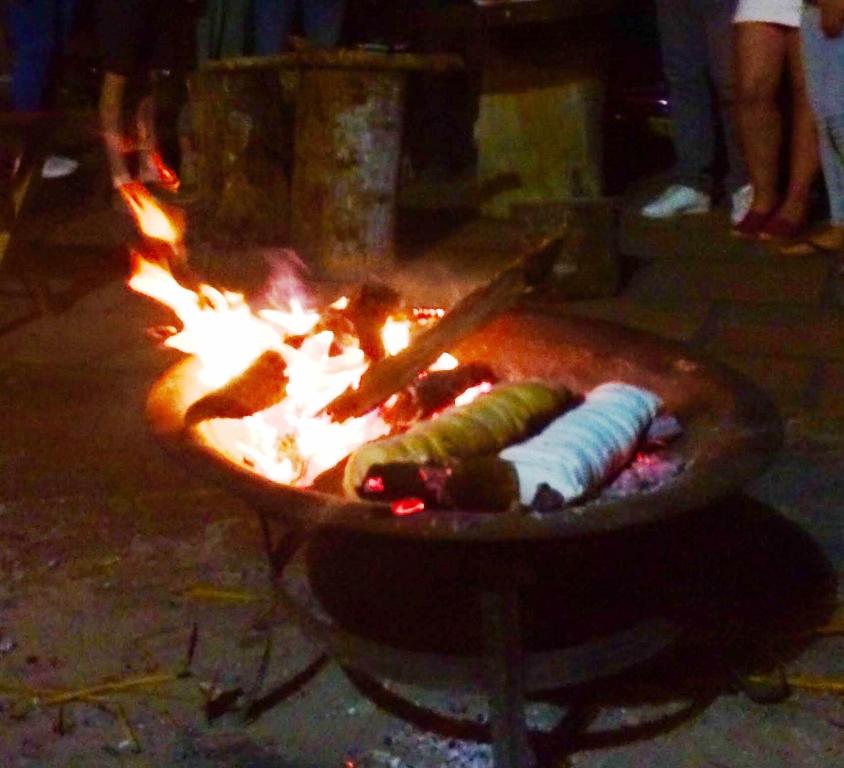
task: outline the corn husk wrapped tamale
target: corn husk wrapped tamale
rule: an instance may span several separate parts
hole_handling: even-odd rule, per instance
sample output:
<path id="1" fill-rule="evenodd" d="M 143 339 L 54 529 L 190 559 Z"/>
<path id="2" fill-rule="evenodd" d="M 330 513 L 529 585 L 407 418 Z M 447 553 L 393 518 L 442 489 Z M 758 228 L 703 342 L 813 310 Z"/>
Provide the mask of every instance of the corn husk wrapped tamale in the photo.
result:
<path id="1" fill-rule="evenodd" d="M 371 466 L 378 464 L 400 463 L 449 465 L 462 460 L 496 453 L 512 442 L 526 438 L 533 430 L 549 420 L 571 401 L 572 395 L 567 389 L 536 382 L 499 384 L 488 393 L 463 406 L 455 406 L 441 413 L 437 418 L 418 423 L 404 433 L 365 444 L 351 454 L 346 465 L 343 486 L 348 495 L 355 497 Z"/>

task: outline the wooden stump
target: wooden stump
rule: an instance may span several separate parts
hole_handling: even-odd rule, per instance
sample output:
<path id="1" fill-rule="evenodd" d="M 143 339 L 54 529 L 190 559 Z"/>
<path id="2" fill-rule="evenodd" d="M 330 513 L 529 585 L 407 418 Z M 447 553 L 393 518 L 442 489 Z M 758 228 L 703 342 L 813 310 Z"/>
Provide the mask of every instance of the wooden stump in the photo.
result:
<path id="1" fill-rule="evenodd" d="M 395 202 L 400 157 L 404 86 L 408 71 L 444 72 L 464 66 L 458 56 L 442 55 L 388 54 L 342 50 L 309 50 L 275 56 L 211 61 L 197 75 L 193 85 L 198 142 L 198 177 L 201 196 L 218 232 L 238 235 L 240 240 L 261 240 L 279 245 L 292 245 L 309 265 L 324 276 L 340 280 L 356 280 L 392 263 Z"/>
<path id="2" fill-rule="evenodd" d="M 294 70 L 224 70 L 202 69 L 191 81 L 191 101 L 193 105 L 197 155 L 197 188 L 202 206 L 208 217 L 212 236 L 219 239 L 271 243 L 286 242 L 289 237 L 290 208 L 289 181 L 292 175 L 295 96 L 298 84 L 298 73 Z"/>
<path id="3" fill-rule="evenodd" d="M 305 260 L 328 277 L 358 280 L 392 263 L 395 204 L 401 146 L 402 116 L 405 77 L 403 73 L 387 71 L 351 71 L 322 69 L 303 72 L 296 128 L 292 204 L 296 215 L 292 223 L 292 246 Z"/>

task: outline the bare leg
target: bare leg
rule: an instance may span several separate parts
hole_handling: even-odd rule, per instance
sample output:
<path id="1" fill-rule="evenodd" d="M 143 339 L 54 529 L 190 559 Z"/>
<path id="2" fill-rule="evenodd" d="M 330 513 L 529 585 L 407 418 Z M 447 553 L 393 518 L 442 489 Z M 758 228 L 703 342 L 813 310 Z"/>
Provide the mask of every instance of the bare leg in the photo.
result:
<path id="1" fill-rule="evenodd" d="M 180 183 L 177 175 L 164 162 L 159 151 L 156 127 L 156 111 L 155 88 L 154 82 L 150 82 L 150 91 L 140 100 L 136 113 L 136 122 L 138 138 L 138 146 L 139 162 L 138 177 L 141 182 L 154 184 L 173 192 L 177 191 Z"/>
<path id="2" fill-rule="evenodd" d="M 781 141 L 781 116 L 776 104 L 776 97 L 786 59 L 787 41 L 786 28 L 766 23 L 749 22 L 735 25 L 737 84 L 737 120 L 750 180 L 754 190 L 754 198 L 751 210 L 763 214 L 771 212 L 777 205 L 778 164 Z"/>
<path id="3" fill-rule="evenodd" d="M 126 77 L 112 72 L 106 72 L 103 80 L 99 103 L 99 113 L 100 123 L 106 155 L 110 170 L 113 184 L 116 188 L 131 181 L 131 177 L 125 160 L 126 142 L 122 114 L 126 83 Z"/>
<path id="4" fill-rule="evenodd" d="M 154 94 L 151 89 L 139 102 L 136 113 L 136 125 L 138 141 L 139 163 L 139 177 L 141 181 L 149 181 L 157 179 L 158 175 L 155 167 L 154 156 L 157 152 L 157 139 L 155 127 L 156 107 Z"/>
<path id="5" fill-rule="evenodd" d="M 793 117 L 789 164 L 789 183 L 785 198 L 778 210 L 778 216 L 788 221 L 800 224 L 805 220 L 812 186 L 819 170 L 819 154 L 815 120 L 807 96 L 802 58 L 799 29 L 788 30 L 787 54 L 791 86 Z"/>

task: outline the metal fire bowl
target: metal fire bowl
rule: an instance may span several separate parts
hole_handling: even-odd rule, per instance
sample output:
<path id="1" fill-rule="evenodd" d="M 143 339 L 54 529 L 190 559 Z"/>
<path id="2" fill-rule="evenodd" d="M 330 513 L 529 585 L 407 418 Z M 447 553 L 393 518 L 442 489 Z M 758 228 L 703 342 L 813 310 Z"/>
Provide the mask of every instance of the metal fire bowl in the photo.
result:
<path id="1" fill-rule="evenodd" d="M 357 502 L 337 495 L 299 489 L 272 482 L 246 466 L 234 446 L 246 434 L 240 421 L 217 419 L 186 429 L 183 418 L 188 407 L 206 393 L 197 376 L 198 362 L 190 357 L 167 371 L 154 386 L 148 398 L 147 413 L 153 432 L 169 447 L 197 461 L 199 466 L 263 513 L 301 529 L 332 528 L 376 535 L 438 541 L 529 541 L 573 538 L 611 532 L 668 518 L 688 510 L 698 509 L 739 489 L 767 466 L 782 444 L 782 422 L 768 397 L 743 376 L 674 342 L 608 322 L 519 310 L 502 315 L 452 350 L 462 362 L 480 360 L 490 365 L 502 380 L 538 379 L 563 384 L 580 393 L 609 380 L 625 381 L 655 391 L 684 426 L 684 436 L 670 448 L 685 461 L 685 470 L 654 489 L 619 498 L 599 498 L 550 514 L 494 513 L 479 511 L 428 512 L 408 517 L 393 517 L 385 504 Z"/>

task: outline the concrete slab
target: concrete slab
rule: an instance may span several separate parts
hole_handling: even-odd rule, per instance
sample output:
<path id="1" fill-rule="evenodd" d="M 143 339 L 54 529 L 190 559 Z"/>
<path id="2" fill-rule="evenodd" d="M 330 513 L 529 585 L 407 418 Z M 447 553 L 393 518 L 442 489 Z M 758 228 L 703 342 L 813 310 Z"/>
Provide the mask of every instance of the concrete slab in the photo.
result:
<path id="1" fill-rule="evenodd" d="M 719 306 L 713 322 L 708 346 L 714 350 L 743 355 L 822 359 L 836 361 L 844 359 L 844 308 L 836 307 L 798 306 L 786 304 L 741 304 L 731 303 Z"/>
<path id="2" fill-rule="evenodd" d="M 647 262 L 632 276 L 627 291 L 628 295 L 644 302 L 677 304 L 686 301 L 719 301 L 791 304 L 817 307 L 825 297 L 830 267 L 826 259 L 808 260 L 799 262 L 749 257 L 740 262 L 682 259 L 661 259 Z"/>
<path id="3" fill-rule="evenodd" d="M 711 354 L 732 368 L 746 375 L 771 397 L 785 419 L 790 419 L 803 413 L 811 407 L 815 392 L 815 384 L 817 372 L 817 365 L 812 359 L 779 358 L 775 356 L 740 354 L 714 347 L 706 350 Z"/>

